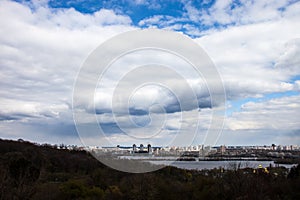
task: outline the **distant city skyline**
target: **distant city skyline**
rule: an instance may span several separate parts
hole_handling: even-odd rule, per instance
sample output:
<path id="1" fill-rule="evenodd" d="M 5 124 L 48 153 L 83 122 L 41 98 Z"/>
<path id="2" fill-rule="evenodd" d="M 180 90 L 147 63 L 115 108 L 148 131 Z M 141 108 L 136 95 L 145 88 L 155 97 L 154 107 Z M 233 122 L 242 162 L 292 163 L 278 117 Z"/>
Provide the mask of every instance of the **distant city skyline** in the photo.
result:
<path id="1" fill-rule="evenodd" d="M 261 149 L 265 148 L 266 149 L 273 148 L 281 150 L 286 150 L 289 148 L 299 149 L 300 151 L 300 145 L 294 144 L 273 144 L 275 143 L 269 144 L 259 145 L 255 144 L 251 145 L 229 145 L 225 144 L 215 145 L 206 145 L 202 144 L 183 146 L 165 146 L 157 145 L 149 143 L 141 144 L 130 144 L 128 145 L 120 144 L 113 146 L 96 146 L 98 145 L 92 146 L 85 146 L 81 144 L 77 145 L 78 144 L 55 143 L 40 143 L 33 141 L 24 140 L 20 138 L 12 141 L 24 142 L 28 142 L 33 143 L 39 145 L 47 145 L 47 144 L 55 146 L 70 147 L 94 148 L 132 148 L 134 147 L 138 148 L 142 145 L 143 148 L 151 147 L 158 148 L 183 148 L 188 149 L 210 147 L 221 147 L 223 146 L 227 148 L 241 148 L 239 147 L 246 148 L 256 148 Z M 10 139 L 6 139 L 0 138 L 0 139 L 4 140 L 8 140 Z"/>
<path id="2" fill-rule="evenodd" d="M 139 53 L 114 64 L 125 68 L 107 71 L 103 84 L 96 89 L 94 98 L 87 102 L 83 102 L 80 108 L 86 117 L 82 125 L 86 126 L 85 135 L 88 145 L 101 145 L 101 137 L 93 133 L 89 119 L 95 115 L 112 146 L 119 144 L 129 145 L 135 143 L 148 142 L 129 136 L 137 134 L 149 136 L 154 131 L 161 133 L 151 138 L 150 144 L 167 145 L 179 130 L 189 134 L 197 126 L 197 132 L 191 145 L 202 144 L 210 124 L 212 110 L 218 111 L 222 105 L 226 108 L 224 126 L 220 137 L 215 145 L 269 145 L 273 144 L 292 145 L 300 145 L 300 21 L 300 1 L 253 1 L 249 2 L 239 1 L 200 1 L 178 0 L 168 2 L 160 0 L 148 1 L 84 1 L 77 0 L 57 1 L 45 0 L 41 1 L 3 0 L 0 4 L 0 86 L 0 139 L 22 139 L 40 143 L 82 145 L 73 119 L 72 100 L 74 83 L 81 66 L 92 51 L 102 43 L 114 36 L 127 31 L 150 28 L 175 31 L 189 37 L 204 49 L 213 62 L 223 82 L 226 95 L 226 105 L 212 104 L 205 80 L 188 71 L 186 65 L 170 55 L 150 51 Z M 123 95 L 118 96 L 119 102 L 113 108 L 111 99 L 117 82 L 116 77 L 122 77 L 126 70 L 135 64 L 130 58 L 138 60 L 143 55 L 145 60 L 155 57 L 155 61 L 165 63 L 178 69 L 195 92 L 197 107 L 190 106 L 185 110 L 181 110 L 180 103 L 176 97 L 181 98 L 187 106 L 195 103 L 177 80 L 170 80 L 170 84 L 175 85 L 179 92 L 177 97 L 167 88 L 150 85 L 137 90 L 128 102 L 122 101 Z M 164 78 L 159 71 L 145 76 Z M 192 116 L 184 121 L 180 118 L 182 113 Z M 136 127 L 144 127 L 145 132 L 136 131 Z M 126 91 L 128 85 L 124 84 L 121 90 Z M 128 123 L 125 119 L 128 115 L 132 123 Z M 167 120 L 161 126 L 164 116 Z M 216 117 L 222 118 L 221 114 Z"/>

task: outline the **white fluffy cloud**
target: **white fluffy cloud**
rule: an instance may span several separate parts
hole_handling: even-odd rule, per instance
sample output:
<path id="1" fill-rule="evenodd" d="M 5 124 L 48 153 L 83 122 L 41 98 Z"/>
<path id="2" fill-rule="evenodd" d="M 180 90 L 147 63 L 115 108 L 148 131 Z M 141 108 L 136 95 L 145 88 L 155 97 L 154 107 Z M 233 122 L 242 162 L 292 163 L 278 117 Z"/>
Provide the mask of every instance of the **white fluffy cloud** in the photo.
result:
<path id="1" fill-rule="evenodd" d="M 232 27 L 222 31 L 218 31 L 202 37 L 196 40 L 199 44 L 203 46 L 215 63 L 223 78 L 227 93 L 229 99 L 244 97 L 253 97 L 262 95 L 267 93 L 288 91 L 293 90 L 293 83 L 289 82 L 294 76 L 300 73 L 299 59 L 297 53 L 300 48 L 298 36 L 299 35 L 300 25 L 293 19 L 281 19 L 281 20 L 241 26 L 237 27 Z"/>
<path id="2" fill-rule="evenodd" d="M 49 120 L 59 123 L 73 123 L 71 108 L 72 90 L 76 76 L 81 65 L 90 52 L 102 42 L 112 36 L 125 31 L 132 30 L 131 21 L 128 16 L 118 15 L 114 11 L 102 9 L 92 14 L 83 14 L 78 12 L 73 9 L 50 9 L 45 2 L 37 2 L 30 7 L 26 5 L 10 1 L 0 1 L 0 24 L 1 28 L 0 35 L 0 68 L 1 102 L 0 100 L 1 112 L 1 134 L 4 135 L 8 134 L 5 127 L 10 127 L 12 123 L 16 124 L 20 123 L 15 129 L 9 128 L 9 134 L 27 138 L 34 138 L 39 142 L 39 137 L 37 133 L 25 133 L 22 128 L 17 129 L 25 124 L 35 123 L 48 124 Z M 45 131 L 42 127 L 41 132 Z"/>
<path id="3" fill-rule="evenodd" d="M 100 43 L 111 36 L 124 31 L 133 29 L 130 25 L 130 17 L 118 15 L 112 11 L 106 10 L 101 10 L 91 15 L 85 15 L 78 12 L 73 9 L 64 9 L 52 10 L 47 7 L 39 7 L 33 10 L 26 6 L 15 2 L 5 1 L 1 1 L 0 12 L 1 37 L 0 38 L 1 58 L 0 62 L 1 66 L 1 98 L 14 98 L 21 101 L 39 101 L 53 103 L 65 102 L 70 103 L 70 99 L 74 80 L 81 64 L 90 52 Z"/>
<path id="4" fill-rule="evenodd" d="M 188 1 L 185 6 L 187 12 L 187 16 L 193 21 L 197 22 L 201 22 L 207 25 L 212 25 L 216 23 L 223 25 L 238 24 L 245 24 L 262 22 L 267 21 L 280 19 L 283 15 L 292 14 L 290 10 L 294 11 L 294 7 L 300 6 L 296 4 L 296 6 L 289 1 L 285 0 L 257 1 L 252 1 L 244 0 L 237 2 L 230 0 L 217 0 L 211 7 L 206 10 L 201 10 L 197 9 L 193 4 L 192 6 L 192 1 Z"/>
<path id="5" fill-rule="evenodd" d="M 300 125 L 300 120 L 299 122 L 300 114 L 300 96 L 291 96 L 289 97 L 284 97 L 273 99 L 268 100 L 263 102 L 249 102 L 243 105 L 242 106 L 240 111 L 232 114 L 227 121 L 228 128 L 232 130 L 262 129 L 264 130 L 268 129 L 283 130 L 298 130 Z"/>

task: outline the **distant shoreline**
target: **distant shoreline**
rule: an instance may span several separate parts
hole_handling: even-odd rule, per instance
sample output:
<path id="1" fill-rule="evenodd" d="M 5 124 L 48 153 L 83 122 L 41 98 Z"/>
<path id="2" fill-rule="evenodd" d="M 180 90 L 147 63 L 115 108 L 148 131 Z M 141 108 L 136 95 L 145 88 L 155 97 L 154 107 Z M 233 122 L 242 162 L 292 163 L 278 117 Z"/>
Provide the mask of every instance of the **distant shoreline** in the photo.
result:
<path id="1" fill-rule="evenodd" d="M 158 157 L 138 156 L 120 156 L 119 159 L 139 160 L 144 161 L 183 161 L 194 162 L 194 161 L 198 162 L 205 161 L 238 161 L 273 161 L 275 165 L 276 164 L 298 164 L 300 160 L 294 159 L 278 159 L 262 157 L 225 157 L 219 158 L 213 157 L 177 157 L 173 156 L 163 157 Z"/>

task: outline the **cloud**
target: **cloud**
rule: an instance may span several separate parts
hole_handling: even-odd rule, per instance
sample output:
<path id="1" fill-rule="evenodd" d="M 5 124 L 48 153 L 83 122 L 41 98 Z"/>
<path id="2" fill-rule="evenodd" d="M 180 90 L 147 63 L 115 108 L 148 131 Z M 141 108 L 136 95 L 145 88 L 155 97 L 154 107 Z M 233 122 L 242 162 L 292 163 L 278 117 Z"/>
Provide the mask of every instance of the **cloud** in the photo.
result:
<path id="1" fill-rule="evenodd" d="M 120 58 L 114 63 L 109 68 L 102 76 L 95 93 L 94 102 L 85 94 L 86 88 L 82 88 L 83 92 L 79 92 L 78 96 L 79 100 L 75 107 L 79 108 L 83 108 L 90 113 L 95 113 L 94 106 L 97 114 L 111 113 L 113 108 L 113 113 L 121 114 L 144 115 L 148 114 L 150 109 L 155 113 L 159 113 L 163 112 L 172 113 L 197 109 L 202 108 L 212 107 L 210 96 L 206 83 L 196 71 L 187 62 L 172 54 L 163 51 L 158 54 L 153 50 L 146 50 L 127 54 Z M 156 110 L 150 107 L 154 105 L 160 105 L 161 109 Z M 86 73 L 86 77 L 90 73 L 94 73 L 96 69 Z M 160 63 L 157 67 L 155 63 Z M 156 74 L 159 70 L 159 76 Z M 148 64 L 150 66 L 144 66 Z"/>
<path id="2" fill-rule="evenodd" d="M 261 102 L 249 102 L 241 106 L 241 110 L 238 112 L 234 112 L 227 120 L 227 124 L 229 129 L 234 130 L 242 130 L 253 129 L 255 130 L 260 129 L 264 130 L 268 129 L 281 130 L 297 130 L 300 124 L 299 120 L 300 114 L 300 95 L 287 97 L 276 98 Z"/>
<path id="3" fill-rule="evenodd" d="M 198 3 L 191 1 L 180 1 L 181 5 L 184 8 L 178 17 L 160 14 L 147 17 L 139 21 L 138 25 L 144 27 L 149 27 L 164 28 L 170 30 L 181 31 L 193 37 L 199 37 L 208 34 L 212 31 L 225 29 L 228 27 L 255 24 L 267 22 L 275 22 L 284 18 L 292 19 L 293 18 L 298 19 L 299 16 L 297 12 L 297 8 L 300 7 L 300 2 L 292 2 L 285 0 L 281 0 L 279 1 L 275 0 L 264 2 L 266 1 L 238 1 L 238 2 L 230 0 L 218 0 L 218 1 L 206 3 L 207 2 Z"/>
<path id="4" fill-rule="evenodd" d="M 299 92 L 300 85 L 297 77 L 300 73 L 299 62 L 300 43 L 299 37 L 300 3 L 284 1 L 242 1 L 238 3 L 231 1 L 217 1 L 213 4 L 197 5 L 193 2 L 183 1 L 184 9 L 177 15 L 156 14 L 145 17 L 134 26 L 132 18 L 115 10 L 101 8 L 92 13 L 83 13 L 73 8 L 53 8 L 48 6 L 48 1 L 36 1 L 20 3 L 11 1 L 0 1 L 0 47 L 1 51 L 0 60 L 0 97 L 0 131 L 1 137 L 30 138 L 36 141 L 51 140 L 56 143 L 60 140 L 77 142 L 71 107 L 73 85 L 81 65 L 90 53 L 102 42 L 120 33 L 140 27 L 157 27 L 162 29 L 175 30 L 193 36 L 195 41 L 203 47 L 214 62 L 222 77 L 229 102 L 250 98 L 264 97 L 277 93 Z M 94 113 L 114 142 L 130 143 L 134 140 L 118 134 L 124 130 L 133 135 L 144 136 L 161 131 L 163 132 L 152 140 L 166 144 L 179 130 L 183 131 L 185 136 L 193 131 L 199 119 L 199 128 L 196 142 L 201 142 L 210 124 L 212 108 L 218 109 L 218 104 L 211 105 L 209 91 L 204 81 L 200 78 L 179 59 L 163 53 L 151 52 L 143 53 L 121 59 L 105 76 L 103 88 L 96 90 L 95 99 L 83 99 L 81 107 L 84 117 L 82 124 L 88 125 Z M 242 131 L 257 136 L 257 140 L 266 141 L 266 138 L 259 138 L 259 134 L 265 130 L 269 132 L 281 130 L 287 135 L 278 134 L 278 142 L 281 136 L 287 142 L 292 137 L 289 133 L 295 131 L 298 126 L 299 97 L 297 96 L 257 100 L 245 104 L 228 118 L 224 131 L 226 136 L 230 137 L 230 132 L 237 138 L 244 138 Z M 112 101 L 114 89 L 126 73 L 131 70 L 133 61 L 138 65 L 149 63 L 163 63 L 173 69 L 182 76 L 184 81 L 174 79 L 172 74 L 144 71 L 144 73 L 124 81 L 119 90 L 117 101 Z M 176 95 L 167 89 L 154 87 L 136 88 L 138 83 L 148 76 L 155 80 L 162 80 L 176 91 Z M 130 101 L 123 96 L 133 89 L 137 89 Z M 189 84 L 197 97 L 193 99 L 184 84 Z M 131 2 L 141 6 L 148 6 L 150 1 Z M 94 135 L 92 126 L 87 135 L 92 143 Z M 113 102 L 115 111 L 114 116 L 112 110 Z"/>
<path id="5" fill-rule="evenodd" d="M 228 130 L 224 130 L 223 133 L 220 138 L 220 145 L 225 144 L 229 146 L 232 145 L 269 145 L 273 144 L 282 145 L 298 145 L 298 142 L 300 138 L 299 135 L 299 131 L 280 130 L 270 129 L 257 129 L 255 130 L 240 130 L 234 131 Z"/>
<path id="6" fill-rule="evenodd" d="M 300 38 L 290 39 L 283 47 L 283 52 L 282 50 L 281 54 L 276 61 L 275 67 L 278 68 L 291 76 L 293 76 L 300 73 L 300 59 L 298 55 L 300 54 Z"/>
<path id="7" fill-rule="evenodd" d="M 31 123 L 38 122 L 44 124 L 49 120 L 60 121 L 73 124 L 72 113 L 70 109 L 73 84 L 81 64 L 90 52 L 99 44 L 106 39 L 123 31 L 132 30 L 130 17 L 117 14 L 110 10 L 102 9 L 92 14 L 83 14 L 73 9 L 55 9 L 47 7 L 47 4 L 32 5 L 35 7 L 31 8 L 25 4 L 9 1 L 0 1 L 0 23 L 1 27 L 0 38 L 0 43 L 1 53 L 0 60 L 1 72 L 0 76 L 1 92 L 1 120 L 5 120 L 2 126 L 10 126 L 9 121 L 14 121 L 14 123 Z"/>
<path id="8" fill-rule="evenodd" d="M 200 9 L 197 6 L 193 5 L 192 1 L 188 1 L 185 5 L 186 13 L 190 20 L 197 22 L 201 22 L 202 24 L 212 26 L 210 25 L 218 24 L 222 26 L 227 25 L 236 25 L 249 24 L 263 22 L 273 20 L 277 20 L 287 13 L 290 7 L 294 7 L 293 3 L 284 0 L 280 1 L 275 0 L 273 1 L 240 1 L 238 2 L 230 0 L 218 0 L 207 9 Z"/>
<path id="9" fill-rule="evenodd" d="M 133 3 L 138 6 L 146 6 L 150 9 L 160 9 L 161 7 L 160 2 L 155 0 L 150 0 L 152 1 L 146 0 L 134 0 Z M 129 2 L 131 2 L 130 0 Z"/>
<path id="10" fill-rule="evenodd" d="M 268 93 L 289 91 L 293 90 L 293 85 L 290 80 L 300 72 L 298 57 L 296 55 L 300 46 L 298 42 L 299 26 L 293 19 L 281 19 L 281 20 L 241 26 L 227 28 L 226 30 L 216 31 L 211 33 L 196 40 L 208 53 L 218 68 L 223 79 L 229 100 L 248 97 L 258 97 Z"/>
<path id="11" fill-rule="evenodd" d="M 296 82 L 295 80 L 294 89 L 295 90 L 299 92 L 300 92 L 300 80 L 297 80 Z"/>
<path id="12" fill-rule="evenodd" d="M 153 15 L 155 16 L 148 17 L 139 21 L 138 24 L 139 26 L 144 27 L 149 27 L 166 28 L 164 29 L 169 28 L 169 30 L 172 26 L 175 29 L 181 28 L 182 26 L 181 22 L 182 23 L 187 21 L 187 18 L 181 17 L 175 17 L 168 15 Z"/>

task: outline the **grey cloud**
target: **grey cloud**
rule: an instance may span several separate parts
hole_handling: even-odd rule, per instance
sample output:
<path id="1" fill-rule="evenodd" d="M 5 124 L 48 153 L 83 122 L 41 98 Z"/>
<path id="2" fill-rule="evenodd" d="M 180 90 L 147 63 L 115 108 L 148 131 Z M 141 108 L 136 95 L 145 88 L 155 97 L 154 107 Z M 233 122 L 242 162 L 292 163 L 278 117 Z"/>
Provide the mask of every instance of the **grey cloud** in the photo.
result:
<path id="1" fill-rule="evenodd" d="M 99 108 L 96 108 L 95 110 L 95 114 L 99 115 L 107 113 L 112 113 L 112 110 L 107 108 L 102 108 L 104 109 Z M 92 110 L 87 110 L 87 112 L 94 113 Z"/>
<path id="2" fill-rule="evenodd" d="M 129 114 L 132 115 L 148 115 L 149 113 L 149 111 L 147 110 L 137 108 L 131 107 L 129 109 Z"/>
<path id="3" fill-rule="evenodd" d="M 104 133 L 108 134 L 119 133 L 123 133 L 123 132 L 120 128 L 116 123 L 100 123 L 100 125 Z"/>
<path id="4" fill-rule="evenodd" d="M 9 115 L 9 116 L 1 114 L 0 115 L 0 121 L 9 121 L 21 119 L 18 117 Z"/>
<path id="5" fill-rule="evenodd" d="M 275 67 L 282 71 L 284 72 L 282 73 L 287 73 L 291 76 L 293 76 L 296 74 L 300 74 L 300 57 L 299 59 L 300 51 L 300 38 L 295 38 L 286 42 L 286 43 L 284 46 L 284 52 L 277 60 L 275 64 Z"/>

